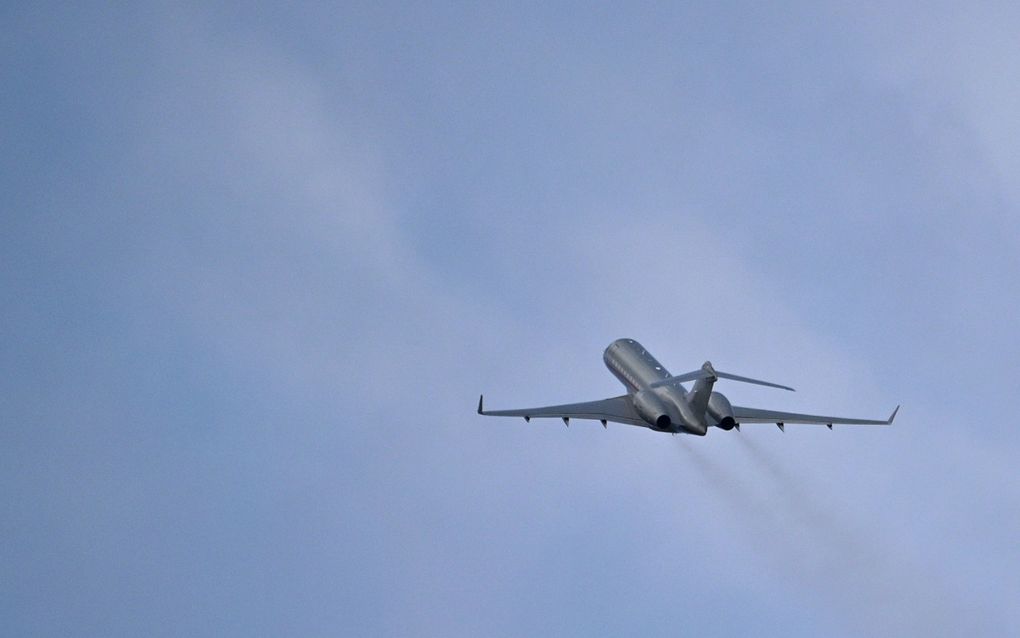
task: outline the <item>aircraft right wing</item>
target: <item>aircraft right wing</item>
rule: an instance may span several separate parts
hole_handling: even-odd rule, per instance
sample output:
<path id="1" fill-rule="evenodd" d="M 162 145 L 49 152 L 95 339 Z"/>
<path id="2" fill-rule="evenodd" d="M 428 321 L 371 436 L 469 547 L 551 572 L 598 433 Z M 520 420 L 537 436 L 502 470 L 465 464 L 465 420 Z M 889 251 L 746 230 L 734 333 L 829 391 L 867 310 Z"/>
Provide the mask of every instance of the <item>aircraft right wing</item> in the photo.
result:
<path id="1" fill-rule="evenodd" d="M 648 423 L 639 416 L 634 407 L 630 395 L 622 395 L 617 397 L 596 401 L 525 409 L 485 411 L 483 407 L 483 396 L 479 398 L 478 413 L 489 416 L 514 416 L 523 417 L 527 422 L 532 418 L 560 418 L 568 424 L 569 419 L 580 419 L 599 420 L 605 425 L 609 421 L 647 427 Z"/>
<path id="2" fill-rule="evenodd" d="M 816 424 L 824 424 L 831 428 L 831 424 L 872 425 L 890 425 L 898 412 L 898 405 L 887 420 L 852 419 L 848 418 L 801 414 L 734 406 L 732 407 L 734 420 L 738 423 L 774 423 L 781 426 L 787 423 Z"/>

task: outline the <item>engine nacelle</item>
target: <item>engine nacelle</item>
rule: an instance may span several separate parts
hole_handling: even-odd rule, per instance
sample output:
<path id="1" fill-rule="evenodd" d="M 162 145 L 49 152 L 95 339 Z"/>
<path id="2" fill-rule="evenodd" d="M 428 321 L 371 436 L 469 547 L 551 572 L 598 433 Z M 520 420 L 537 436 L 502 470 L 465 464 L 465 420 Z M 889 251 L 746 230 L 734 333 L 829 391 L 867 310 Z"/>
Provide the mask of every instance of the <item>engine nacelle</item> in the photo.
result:
<path id="1" fill-rule="evenodd" d="M 662 430 L 669 430 L 672 424 L 672 420 L 664 403 L 661 398 L 651 391 L 645 390 L 635 394 L 633 398 L 633 403 L 636 410 L 641 417 L 657 429 Z"/>
<path id="2" fill-rule="evenodd" d="M 724 430 L 730 430 L 734 428 L 736 424 L 733 414 L 732 406 L 728 400 L 723 394 L 716 392 L 712 392 L 709 399 L 708 406 L 706 411 L 711 424 Z"/>

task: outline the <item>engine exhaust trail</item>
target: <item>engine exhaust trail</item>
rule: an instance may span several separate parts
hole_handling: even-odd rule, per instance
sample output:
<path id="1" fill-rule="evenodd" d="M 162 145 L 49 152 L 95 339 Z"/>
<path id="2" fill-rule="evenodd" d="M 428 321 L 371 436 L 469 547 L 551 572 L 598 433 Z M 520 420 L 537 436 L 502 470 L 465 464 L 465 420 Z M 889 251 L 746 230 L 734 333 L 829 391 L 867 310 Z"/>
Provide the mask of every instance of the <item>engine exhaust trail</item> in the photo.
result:
<path id="1" fill-rule="evenodd" d="M 854 537 L 849 525 L 842 522 L 824 506 L 822 500 L 809 494 L 806 488 L 809 483 L 804 479 L 796 478 L 772 455 L 751 438 L 746 436 L 736 437 L 744 447 L 752 461 L 762 470 L 766 472 L 771 480 L 779 487 L 778 493 L 788 512 L 818 537 L 829 543 L 837 540 L 841 545 L 841 551 L 858 554 L 873 544 Z"/>
<path id="2" fill-rule="evenodd" d="M 881 535 L 864 533 L 861 528 L 828 508 L 824 499 L 809 493 L 811 483 L 805 478 L 797 478 L 777 458 L 749 436 L 737 436 L 750 459 L 777 486 L 775 503 L 784 511 L 791 521 L 805 531 L 812 546 L 786 546 L 783 551 L 790 553 L 784 565 L 795 570 L 797 579 L 813 588 L 823 587 L 839 593 L 831 601 L 843 608 L 852 624 L 863 622 L 859 629 L 868 634 L 870 622 L 886 629 L 894 627 L 899 635 L 955 636 L 973 633 L 965 630 L 981 626 L 980 620 L 956 603 L 948 590 L 934 576 L 903 558 Z M 863 616 L 859 613 L 862 608 L 870 611 Z"/>
<path id="3" fill-rule="evenodd" d="M 699 478 L 735 515 L 744 521 L 743 529 L 755 528 L 759 531 L 777 531 L 780 521 L 770 509 L 746 486 L 740 483 L 732 469 L 714 461 L 693 445 L 681 440 L 678 446 L 697 471 Z"/>

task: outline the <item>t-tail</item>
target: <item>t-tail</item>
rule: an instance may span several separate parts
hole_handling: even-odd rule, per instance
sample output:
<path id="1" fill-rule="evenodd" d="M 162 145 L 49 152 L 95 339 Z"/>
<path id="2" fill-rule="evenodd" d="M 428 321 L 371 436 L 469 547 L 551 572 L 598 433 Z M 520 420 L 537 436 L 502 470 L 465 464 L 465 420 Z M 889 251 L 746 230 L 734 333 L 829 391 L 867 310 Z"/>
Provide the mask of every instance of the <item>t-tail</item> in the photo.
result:
<path id="1" fill-rule="evenodd" d="M 727 430 L 737 426 L 729 402 L 723 395 L 713 392 L 713 388 L 716 381 L 721 378 L 794 391 L 791 387 L 722 372 L 715 370 L 710 361 L 705 361 L 700 370 L 679 376 L 695 380 L 692 390 L 687 396 L 687 400 L 694 414 L 699 415 L 705 414 L 710 420 L 709 425 L 717 425 Z"/>

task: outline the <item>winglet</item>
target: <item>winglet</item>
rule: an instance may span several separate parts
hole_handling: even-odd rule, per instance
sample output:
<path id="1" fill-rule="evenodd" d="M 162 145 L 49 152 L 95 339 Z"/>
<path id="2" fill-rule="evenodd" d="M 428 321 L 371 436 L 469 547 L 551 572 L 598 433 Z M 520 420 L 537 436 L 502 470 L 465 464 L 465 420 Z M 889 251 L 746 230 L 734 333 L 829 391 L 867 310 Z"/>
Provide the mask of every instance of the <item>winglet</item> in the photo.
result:
<path id="1" fill-rule="evenodd" d="M 900 407 L 898 404 L 889 418 L 886 423 L 890 425 L 892 424 L 897 414 Z"/>
<path id="2" fill-rule="evenodd" d="M 478 414 L 483 414 L 483 395 L 480 394 L 480 396 L 477 410 Z"/>

